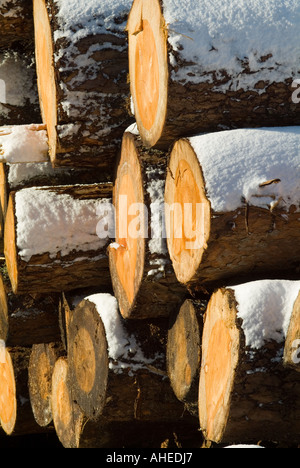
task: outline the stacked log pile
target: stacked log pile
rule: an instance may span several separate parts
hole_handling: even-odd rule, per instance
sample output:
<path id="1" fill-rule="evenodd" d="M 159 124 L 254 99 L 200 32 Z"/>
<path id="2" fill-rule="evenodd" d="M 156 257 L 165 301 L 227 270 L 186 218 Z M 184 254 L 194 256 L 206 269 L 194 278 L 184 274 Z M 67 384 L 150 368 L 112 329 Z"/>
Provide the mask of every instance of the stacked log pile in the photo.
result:
<path id="1" fill-rule="evenodd" d="M 264 5 L 232 0 L 216 7 L 213 1 L 186 0 L 184 8 L 176 0 L 77 0 L 71 5 L 67 0 L 0 0 L 0 192 L 1 216 L 0 339 L 0 442 L 17 435 L 54 434 L 64 448 L 170 447 L 191 448 L 260 443 L 286 447 L 299 447 L 300 421 L 300 194 L 300 105 L 293 97 L 299 67 L 300 51 L 298 39 L 300 7 L 291 2 L 265 0 Z"/>

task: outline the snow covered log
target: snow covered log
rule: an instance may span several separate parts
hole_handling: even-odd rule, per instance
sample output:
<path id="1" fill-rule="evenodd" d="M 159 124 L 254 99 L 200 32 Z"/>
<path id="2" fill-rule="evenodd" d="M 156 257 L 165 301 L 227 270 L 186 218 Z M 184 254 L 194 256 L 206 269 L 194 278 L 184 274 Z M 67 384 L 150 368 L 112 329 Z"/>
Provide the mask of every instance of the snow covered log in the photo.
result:
<path id="1" fill-rule="evenodd" d="M 285 343 L 284 356 L 284 364 L 289 367 L 300 372 L 300 291 L 294 306 L 289 326 Z"/>
<path id="2" fill-rule="evenodd" d="M 49 343 L 60 339 L 60 331 L 58 318 L 59 298 L 57 294 L 42 295 L 38 293 L 21 295 L 16 295 L 7 290 L 6 286 L 3 281 L 2 276 L 0 276 L 0 338 L 10 347 L 23 346 L 30 346 L 36 343 Z"/>
<path id="3" fill-rule="evenodd" d="M 23 435 L 40 433 L 44 431 L 36 422 L 33 416 L 28 393 L 28 367 L 30 352 L 30 348 L 19 347 L 11 348 L 1 347 L 0 352 L 0 428 L 8 435 Z"/>
<path id="4" fill-rule="evenodd" d="M 121 313 L 126 318 L 145 318 L 167 316 L 180 305 L 186 292 L 179 283 L 174 274 L 166 244 L 164 220 L 164 190 L 167 167 L 166 154 L 156 151 L 146 150 L 141 145 L 138 137 L 129 129 L 124 134 L 122 144 L 120 160 L 118 164 L 114 186 L 113 203 L 115 209 L 116 229 L 116 241 L 109 246 L 109 259 L 110 271 L 114 293 L 119 303 Z"/>
<path id="5" fill-rule="evenodd" d="M 4 51 L 0 50 L 0 126 L 9 125 L 14 125 L 31 124 L 32 122 L 41 123 L 41 117 L 38 96 L 38 91 L 36 81 L 36 71 L 34 57 L 30 51 L 16 50 L 10 50 Z"/>
<path id="6" fill-rule="evenodd" d="M 168 148 L 176 138 L 225 129 L 282 125 L 299 125 L 299 106 L 293 100 L 293 82 L 299 75 L 300 44 L 297 38 L 300 24 L 300 7 L 298 3 L 272 0 L 258 1 L 236 0 L 211 2 L 211 0 L 187 0 L 183 9 L 179 0 L 134 0 L 127 24 L 129 48 L 129 66 L 130 86 L 136 120 L 143 143 L 148 147 Z"/>
<path id="7" fill-rule="evenodd" d="M 299 400 L 300 382 L 300 374 L 283 366 L 283 351 L 287 330 L 300 288 L 300 281 L 262 280 L 217 290 L 210 299 L 205 317 L 202 344 L 202 357 L 199 390 L 199 410 L 200 424 L 204 437 L 210 441 L 226 443 L 247 442 L 255 440 L 271 440 L 279 442 L 295 443 L 299 440 L 300 420 L 300 404 Z"/>
<path id="8" fill-rule="evenodd" d="M 0 127 L 0 162 L 13 164 L 18 163 L 37 163 L 49 161 L 46 126 L 42 124 L 31 124 L 29 125 L 24 125 L 6 126 Z"/>
<path id="9" fill-rule="evenodd" d="M 25 188 L 15 193 L 10 194 L 5 223 L 4 242 L 4 250 L 8 273 L 11 281 L 12 289 L 15 294 L 20 294 L 39 291 L 39 293 L 66 291 L 80 287 L 98 286 L 102 287 L 111 285 L 106 249 L 109 242 L 107 227 L 111 228 L 113 224 L 111 205 L 111 183 L 104 184 Z"/>
<path id="10" fill-rule="evenodd" d="M 111 1 L 106 0 L 100 3 L 94 0 L 78 0 L 72 3 L 72 9 L 68 0 L 34 0 L 34 13 L 37 71 L 39 95 L 43 121 L 47 126 L 51 160 L 54 166 L 81 166 L 101 167 L 111 173 L 113 172 L 115 159 L 118 152 L 123 132 L 133 120 L 127 109 L 129 105 L 129 86 L 127 82 L 128 63 L 127 56 L 127 38 L 124 29 L 132 0 Z"/>
<path id="11" fill-rule="evenodd" d="M 179 312 L 173 313 L 170 319 L 166 351 L 167 365 L 167 371 L 173 391 L 177 398 L 184 403 L 189 412 L 198 417 L 198 393 L 200 369 L 201 357 L 201 348 L 203 325 L 203 315 L 206 309 L 207 304 L 207 300 L 198 300 L 186 299 L 180 308 Z"/>
<path id="12" fill-rule="evenodd" d="M 299 127 L 282 127 L 278 128 L 240 129 L 213 133 L 179 140 L 174 144 L 169 161 L 165 190 L 167 243 L 174 270 L 179 281 L 194 290 L 204 288 L 211 289 L 220 286 L 264 278 L 291 279 L 299 277 L 300 254 L 299 229 L 299 212 L 300 208 L 299 185 L 300 176 Z"/>
<path id="13" fill-rule="evenodd" d="M 31 408 L 36 422 L 39 426 L 44 427 L 48 426 L 53 421 L 51 404 L 52 392 L 52 377 L 55 364 L 60 357 L 65 353 L 61 343 L 57 342 L 58 343 L 50 343 L 46 344 L 42 343 L 33 345 L 31 350 L 28 368 L 28 385 Z"/>
<path id="14" fill-rule="evenodd" d="M 1 32 L 0 41 L 0 48 L 8 49 L 16 47 L 20 43 L 22 44 L 33 41 L 34 33 L 33 19 L 32 2 L 27 0 L 2 0 L 0 7 L 0 28 Z"/>
<path id="15" fill-rule="evenodd" d="M 119 313 L 117 300 L 111 294 L 95 294 L 82 300 L 71 314 L 68 330 L 68 361 L 71 386 L 74 398 L 88 418 L 95 419 L 102 417 L 104 421 L 132 421 L 136 420 L 153 421 L 171 421 L 180 417 L 184 406 L 175 398 L 166 375 L 165 354 L 165 341 L 167 333 L 167 321 L 162 319 L 154 321 L 125 321 Z"/>

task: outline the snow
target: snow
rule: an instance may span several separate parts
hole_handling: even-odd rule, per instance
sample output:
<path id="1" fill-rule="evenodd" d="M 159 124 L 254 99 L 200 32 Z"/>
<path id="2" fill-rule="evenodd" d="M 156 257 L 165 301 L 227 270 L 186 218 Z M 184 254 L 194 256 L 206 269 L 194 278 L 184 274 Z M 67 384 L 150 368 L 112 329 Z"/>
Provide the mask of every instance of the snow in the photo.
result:
<path id="1" fill-rule="evenodd" d="M 14 17 L 18 18 L 19 16 L 23 17 L 23 11 L 21 7 L 22 6 L 13 5 L 13 2 L 10 0 L 0 0 L 0 15 L 4 17 L 9 17 L 14 18 Z"/>
<path id="2" fill-rule="evenodd" d="M 27 59 L 22 59 L 18 53 L 11 51 L 6 51 L 0 54 L 0 78 L 5 84 L 5 103 L 14 106 L 24 106 L 28 100 L 32 104 L 38 104 L 38 95 L 35 80 L 35 68 L 32 63 L 29 63 Z M 0 115 L 6 115 L 9 113 L 9 109 L 0 103 Z"/>
<path id="3" fill-rule="evenodd" d="M 59 194 L 50 187 L 41 188 L 26 188 L 17 192 L 15 197 L 17 243 L 19 254 L 22 260 L 28 262 L 33 255 L 49 253 L 50 258 L 55 258 L 59 253 L 63 256 L 67 255 L 74 250 L 87 251 L 92 250 L 96 251 L 107 245 L 108 238 L 99 238 L 96 231 L 98 222 L 104 222 L 103 218 L 107 219 L 107 224 L 112 223 L 106 210 L 107 204 L 112 202 L 108 199 L 97 200 L 93 199 L 84 200 L 76 199 L 67 194 Z M 103 206 L 103 213 L 101 216 L 101 206 Z"/>
<path id="4" fill-rule="evenodd" d="M 7 164 L 8 170 L 8 174 L 7 178 L 10 189 L 12 189 L 26 183 L 26 182 L 35 178 L 41 177 L 50 178 L 58 174 L 63 173 L 68 173 L 68 170 L 64 168 L 53 168 L 51 162 L 44 162 L 40 163 L 23 163 Z"/>
<path id="5" fill-rule="evenodd" d="M 259 449 L 263 449 L 264 447 L 256 445 L 239 444 L 235 445 L 233 445 L 225 447 L 223 448 L 228 449 Z"/>
<path id="6" fill-rule="evenodd" d="M 226 212 L 235 210 L 243 205 L 242 198 L 250 205 L 270 209 L 277 204 L 288 212 L 293 204 L 299 212 L 300 201 L 300 127 L 278 127 L 276 128 L 242 129 L 213 133 L 189 138 L 189 141 L 197 156 L 203 172 L 207 196 L 211 203 L 211 207 L 214 212 Z M 260 187 L 264 182 L 280 179 L 280 182 Z"/>
<path id="7" fill-rule="evenodd" d="M 127 16 L 132 4 L 132 0 L 102 0 L 99 4 L 99 0 L 73 0 L 71 9 L 69 0 L 57 0 L 56 5 L 58 8 L 57 18 L 60 26 L 60 30 L 55 32 L 55 40 L 62 37 L 72 38 L 73 43 L 88 36 L 88 35 L 105 33 L 108 31 L 123 33 L 125 31 Z M 123 21 L 115 22 L 115 18 L 123 18 Z"/>
<path id="8" fill-rule="evenodd" d="M 48 153 L 48 138 L 46 130 L 41 130 L 39 125 L 32 124 L 30 125 L 23 125 L 7 127 L 0 127 L 0 162 L 6 162 L 12 164 L 16 163 L 45 162 L 49 160 Z"/>
<path id="9" fill-rule="evenodd" d="M 147 368 L 147 365 L 153 363 L 153 359 L 148 359 L 144 356 L 140 346 L 133 335 L 128 334 L 123 324 L 124 320 L 121 316 L 119 311 L 117 299 L 113 296 L 107 293 L 101 293 L 88 296 L 85 299 L 95 304 L 100 317 L 103 323 L 105 330 L 108 346 L 108 355 L 111 360 L 109 366 L 114 372 L 119 373 L 130 367 L 130 373 L 142 368 Z M 159 358 L 157 354 L 154 359 Z"/>
<path id="10" fill-rule="evenodd" d="M 235 293 L 235 297 L 237 301 L 238 318 L 243 320 L 242 326 L 246 340 L 246 346 L 255 349 L 260 349 L 268 341 L 274 340 L 279 343 L 283 342 L 287 333 L 294 304 L 300 291 L 300 281 L 278 280 L 261 280 L 230 287 Z"/>
<path id="11" fill-rule="evenodd" d="M 269 82 L 282 82 L 286 79 L 299 74 L 300 46 L 299 40 L 300 16 L 300 4 L 298 0 L 213 0 L 184 0 L 163 0 L 163 14 L 168 27 L 168 41 L 174 51 L 179 52 L 185 61 L 194 63 L 173 72 L 172 79 L 195 82 L 212 81 L 212 73 L 216 71 L 216 78 L 226 78 L 226 74 L 234 78 L 236 87 L 246 89 L 253 88 L 259 75 L 259 80 L 265 80 Z M 171 53 L 170 59 L 173 66 L 176 65 L 176 54 Z M 228 80 L 224 87 L 223 91 L 228 90 L 234 80 Z M 246 64 L 249 68 L 250 73 L 244 73 Z"/>

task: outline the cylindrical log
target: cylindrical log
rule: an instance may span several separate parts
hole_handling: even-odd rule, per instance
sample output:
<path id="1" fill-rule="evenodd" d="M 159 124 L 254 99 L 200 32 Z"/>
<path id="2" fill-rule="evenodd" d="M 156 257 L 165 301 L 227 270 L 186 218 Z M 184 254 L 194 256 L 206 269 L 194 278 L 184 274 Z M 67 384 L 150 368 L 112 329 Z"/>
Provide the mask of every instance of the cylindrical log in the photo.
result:
<path id="1" fill-rule="evenodd" d="M 28 390 L 28 368 L 30 353 L 30 348 L 25 348 L 21 347 L 11 348 L 1 347 L 0 354 L 0 425 L 7 435 L 22 435 L 40 433 L 44 431 L 36 422 L 33 415 L 30 402 Z"/>
<path id="2" fill-rule="evenodd" d="M 291 279 L 299 277 L 300 254 L 299 229 L 299 209 L 300 205 L 299 190 L 300 167 L 299 162 L 299 127 L 288 127 L 286 128 L 252 129 L 241 129 L 210 134 L 178 140 L 171 151 L 165 189 L 167 243 L 174 270 L 179 281 L 193 290 L 199 288 L 215 289 L 215 287 L 266 278 L 283 279 Z"/>
<path id="3" fill-rule="evenodd" d="M 138 419 L 157 420 L 168 420 L 169 417 L 173 417 L 167 409 L 169 403 L 169 410 L 182 411 L 182 405 L 178 404 L 171 390 L 167 391 L 169 383 L 166 377 L 164 346 L 167 332 L 167 324 L 165 319 L 150 322 L 146 320 L 142 322 L 125 321 L 119 313 L 117 301 L 111 294 L 95 294 L 86 298 L 76 307 L 71 316 L 68 332 L 68 355 L 70 374 L 74 398 L 78 403 L 87 417 L 95 419 L 100 415 L 106 415 L 107 419 L 123 420 Z M 160 384 L 162 393 L 167 392 L 163 400 L 159 400 L 151 390 Z M 119 386 L 118 381 L 128 381 L 128 385 Z M 141 394 L 138 401 L 139 388 L 138 380 L 141 384 L 140 390 Z M 150 387 L 145 387 L 148 380 Z M 165 404 L 167 411 L 162 411 Z"/>
<path id="4" fill-rule="evenodd" d="M 111 206 L 111 184 L 84 185 L 28 188 L 10 194 L 5 224 L 4 242 L 6 263 L 13 291 L 16 294 L 39 291 L 39 293 L 64 291 L 83 287 L 111 285 L 106 248 L 109 241 L 109 228 L 112 233 L 113 221 Z"/>
<path id="5" fill-rule="evenodd" d="M 178 399 L 183 402 L 190 413 L 198 417 L 198 393 L 200 369 L 201 357 L 201 348 L 203 325 L 203 315 L 206 309 L 207 304 L 207 300 L 198 300 L 186 299 L 180 308 L 179 312 L 172 314 L 170 321 L 166 351 L 167 365 L 167 371 L 173 391 Z"/>
<path id="6" fill-rule="evenodd" d="M 145 422 L 161 424 L 176 422 L 181 418 L 182 424 L 190 424 L 196 428 L 195 420 L 188 413 L 184 415 L 184 406 L 176 399 L 166 375 L 165 354 L 165 343 L 167 331 L 167 321 L 163 319 L 151 321 L 125 321 L 119 313 L 116 299 L 109 294 L 95 294 L 86 298 L 75 309 L 71 315 L 68 331 L 68 359 L 70 386 L 73 400 L 77 402 L 87 419 L 93 420 L 98 428 L 98 444 L 102 444 L 106 441 L 101 438 L 101 426 L 105 432 L 106 424 Z M 82 430 L 81 443 L 83 443 L 92 427 Z"/>
<path id="7" fill-rule="evenodd" d="M 130 86 L 136 120 L 144 146 L 167 149 L 176 138 L 226 129 L 268 126 L 283 125 L 299 125 L 299 107 L 293 98 L 293 81 L 298 77 L 300 49 L 297 37 L 299 26 L 299 5 L 292 2 L 266 0 L 258 6 L 254 3 L 250 5 L 246 0 L 224 2 L 217 7 L 209 0 L 187 0 L 184 8 L 174 0 L 134 0 L 127 24 L 129 48 L 129 66 Z"/>
<path id="8" fill-rule="evenodd" d="M 5 0 L 1 2 L 0 9 L 0 28 L 1 32 L 0 43 L 0 48 L 4 48 L 7 49 L 15 47 L 17 43 L 32 42 L 34 35 L 32 2 L 25 0 Z"/>
<path id="9" fill-rule="evenodd" d="M 0 338 L 10 347 L 23 346 L 29 346 L 39 343 L 50 343 L 60 339 L 59 316 L 59 296 L 55 293 L 44 295 L 36 293 L 21 295 L 16 295 L 9 290 L 3 281 L 2 276 L 0 276 Z"/>
<path id="10" fill-rule="evenodd" d="M 16 50 L 0 51 L 0 126 L 7 125 L 19 125 L 35 123 L 40 123 L 41 119 L 36 80 L 35 64 L 33 55 L 30 51 Z"/>
<path id="11" fill-rule="evenodd" d="M 292 315 L 287 333 L 284 352 L 284 364 L 289 367 L 300 372 L 300 291 L 298 297 L 294 305 Z"/>
<path id="12" fill-rule="evenodd" d="M 38 85 L 43 121 L 47 126 L 49 138 L 50 157 L 54 166 L 100 166 L 112 175 L 123 132 L 133 120 L 127 109 L 129 100 L 129 85 L 127 81 L 128 64 L 127 57 L 127 40 L 125 30 L 125 24 L 131 4 L 131 0 L 123 0 L 115 7 L 108 1 L 101 2 L 100 6 L 90 0 L 77 2 L 71 9 L 68 1 L 64 0 L 58 3 L 51 0 L 34 0 L 34 13 L 36 53 Z"/>
<path id="13" fill-rule="evenodd" d="M 209 302 L 205 316 L 202 344 L 202 357 L 199 390 L 199 413 L 201 430 L 208 441 L 227 443 L 245 443 L 256 440 L 273 441 L 292 444 L 299 442 L 300 420 L 300 404 L 299 400 L 300 374 L 283 366 L 283 350 L 287 329 L 300 286 L 300 281 L 262 280 L 217 290 Z"/>
<path id="14" fill-rule="evenodd" d="M 108 181 L 101 169 L 93 168 L 53 168 L 51 162 L 42 162 L 38 163 L 18 163 L 10 164 L 0 163 L 0 200 L 2 216 L 2 231 L 4 231 L 4 222 L 6 214 L 9 195 L 11 191 L 18 191 L 24 188 L 33 187 L 47 186 L 83 184 L 91 184 Z"/>
<path id="15" fill-rule="evenodd" d="M 157 447 L 166 448 L 173 447 L 177 448 L 194 447 L 199 447 L 199 434 L 196 427 L 189 422 L 186 423 L 181 420 L 166 423 L 134 420 L 128 421 L 112 421 L 101 418 L 95 421 L 86 419 L 78 404 L 74 401 L 72 393 L 72 387 L 70 382 L 68 364 L 67 358 L 61 358 L 56 362 L 53 374 L 52 387 L 52 403 L 53 419 L 57 435 L 64 448 L 159 448 Z"/>
<path id="16" fill-rule="evenodd" d="M 121 313 L 126 318 L 139 318 L 167 316 L 181 305 L 183 297 L 186 293 L 176 278 L 170 260 L 165 237 L 164 212 L 164 191 L 167 161 L 166 154 L 144 149 L 140 144 L 138 137 L 129 130 L 124 133 L 122 144 L 121 157 L 118 165 L 113 194 L 113 202 L 115 210 L 116 230 L 116 240 L 109 248 L 109 260 L 111 277 L 115 296 L 118 300 Z"/>
<path id="17" fill-rule="evenodd" d="M 28 372 L 28 382 L 30 401 L 34 417 L 38 425 L 42 427 L 48 426 L 53 421 L 51 404 L 52 390 L 52 377 L 56 361 L 61 357 L 64 351 L 61 343 L 40 344 L 33 345 L 30 356 Z"/>

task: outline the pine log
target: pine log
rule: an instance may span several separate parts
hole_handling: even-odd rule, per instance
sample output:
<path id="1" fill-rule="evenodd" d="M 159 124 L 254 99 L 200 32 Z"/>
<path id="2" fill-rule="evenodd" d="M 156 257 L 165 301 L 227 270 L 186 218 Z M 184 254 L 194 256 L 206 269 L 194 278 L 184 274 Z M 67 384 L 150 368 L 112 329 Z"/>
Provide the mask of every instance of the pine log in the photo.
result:
<path id="1" fill-rule="evenodd" d="M 166 149 L 178 138 L 217 130 L 252 127 L 285 125 L 299 125 L 299 107 L 293 100 L 293 81 L 298 77 L 300 49 L 296 39 L 299 28 L 299 5 L 291 3 L 287 6 L 284 0 L 277 1 L 267 0 L 258 7 L 244 0 L 237 2 L 231 1 L 216 6 L 210 1 L 188 0 L 183 9 L 177 1 L 157 0 L 134 0 L 129 16 L 127 27 L 128 35 L 130 88 L 136 120 L 144 146 Z"/>
<path id="2" fill-rule="evenodd" d="M 172 314 L 170 321 L 166 351 L 167 365 L 167 371 L 173 391 L 177 398 L 184 403 L 189 412 L 198 417 L 198 393 L 200 369 L 201 357 L 201 348 L 203 325 L 203 315 L 206 309 L 207 304 L 207 300 L 198 300 L 186 299 L 180 308 L 179 312 Z"/>
<path id="3" fill-rule="evenodd" d="M 101 167 L 112 175 L 123 132 L 133 120 L 127 109 L 129 100 L 129 86 L 126 78 L 128 70 L 125 24 L 130 7 L 130 0 L 122 0 L 115 10 L 109 1 L 102 2 L 100 7 L 90 0 L 79 2 L 70 9 L 68 1 L 55 2 L 51 0 L 34 0 L 34 13 L 37 71 L 39 95 L 43 121 L 48 127 L 50 157 L 54 166 L 78 166 Z"/>
<path id="4" fill-rule="evenodd" d="M 0 28 L 1 32 L 0 41 L 0 48 L 10 49 L 16 47 L 17 43 L 32 42 L 34 35 L 32 2 L 25 0 L 5 0 L 0 7 Z"/>
<path id="5" fill-rule="evenodd" d="M 246 443 L 256 440 L 273 441 L 292 444 L 299 442 L 300 414 L 299 392 L 300 388 L 300 374 L 291 369 L 287 369 L 283 364 L 283 350 L 286 331 L 300 287 L 300 281 L 262 280 L 217 290 L 209 302 L 205 317 L 202 345 L 202 358 L 199 389 L 199 415 L 201 429 L 206 440 L 221 443 Z"/>
<path id="6" fill-rule="evenodd" d="M 166 376 L 165 353 L 165 343 L 167 331 L 167 321 L 163 319 L 151 321 L 125 321 L 119 313 L 117 301 L 111 294 L 96 294 L 88 297 L 78 304 L 71 316 L 68 332 L 68 359 L 71 384 L 74 398 L 82 409 L 86 417 L 96 419 L 100 416 L 109 421 L 128 421 L 132 420 L 163 421 L 173 420 L 181 416 L 183 407 L 174 396 Z"/>
<path id="7" fill-rule="evenodd" d="M 1 349 L 0 364 L 0 425 L 3 431 L 8 435 L 22 435 L 40 433 L 45 431 L 37 424 L 33 416 L 29 398 L 28 387 L 28 366 L 30 354 L 30 348 L 17 347 L 15 348 L 8 348 L 4 347 Z"/>
<path id="8" fill-rule="evenodd" d="M 33 51 L 21 49 L 17 50 L 0 51 L 0 126 L 9 125 L 16 125 L 31 124 L 32 122 L 41 123 L 41 117 L 38 96 L 38 91 L 36 81 L 36 71 Z"/>
<path id="9" fill-rule="evenodd" d="M 69 375 L 68 361 L 67 358 L 59 358 L 56 363 L 54 369 L 52 383 L 52 398 L 53 420 L 58 438 L 65 448 L 144 448 L 173 447 L 177 448 L 192 447 L 199 447 L 199 434 L 196 427 L 189 422 L 186 423 L 182 420 L 164 423 L 157 421 L 156 422 L 132 420 L 128 421 L 111 421 L 101 417 L 97 420 L 87 420 L 77 403 L 74 400 Z"/>
<path id="10" fill-rule="evenodd" d="M 241 129 L 204 135 L 178 140 L 171 151 L 165 189 L 165 200 L 167 239 L 168 248 L 177 279 L 193 291 L 201 288 L 212 290 L 220 286 L 264 278 L 285 279 L 299 279 L 300 263 L 299 218 L 300 202 L 298 184 L 300 175 L 299 156 L 299 127 L 288 127 L 287 128 Z"/>
<path id="11" fill-rule="evenodd" d="M 6 218 L 4 238 L 6 262 L 13 292 L 19 294 L 39 291 L 40 293 L 65 291 L 81 287 L 110 285 L 111 281 L 109 276 L 108 261 L 106 250 L 109 241 L 107 227 L 111 229 L 113 222 L 111 207 L 111 184 L 84 185 L 28 188 L 10 194 Z"/>
<path id="12" fill-rule="evenodd" d="M 140 144 L 138 137 L 129 130 L 124 133 L 122 145 L 121 156 L 117 169 L 113 195 L 113 204 L 115 209 L 116 229 L 116 240 L 109 248 L 109 263 L 114 293 L 119 303 L 121 313 L 126 318 L 139 318 L 167 316 L 180 305 L 185 294 L 184 290 L 175 277 L 166 244 L 164 218 L 164 189 L 166 173 L 166 154 L 144 149 Z"/>
<path id="13" fill-rule="evenodd" d="M 4 340 L 7 347 L 28 346 L 39 343 L 50 343 L 60 339 L 59 316 L 59 295 L 54 293 L 45 295 L 36 293 L 21 295 L 15 295 L 7 286 L 4 282 L 2 276 L 0 276 L 0 339 Z"/>
<path id="14" fill-rule="evenodd" d="M 285 343 L 284 356 L 284 364 L 289 367 L 300 372 L 300 292 L 294 306 L 289 326 Z"/>
<path id="15" fill-rule="evenodd" d="M 120 424 L 132 424 L 136 426 L 136 422 L 156 423 L 160 425 L 176 423 L 181 418 L 182 424 L 187 424 L 196 428 L 195 420 L 186 413 L 183 417 L 184 408 L 174 395 L 166 375 L 165 358 L 164 354 L 167 324 L 166 320 L 129 322 L 125 321 L 119 313 L 116 299 L 109 294 L 97 294 L 88 297 L 79 303 L 71 315 L 68 330 L 68 370 L 69 386 L 72 398 L 80 407 L 84 416 L 88 421 L 81 434 L 74 439 L 80 439 L 80 445 L 91 443 L 91 438 L 93 433 L 93 443 L 102 446 L 107 442 L 108 434 Z M 98 435 L 95 441 L 95 430 Z"/>
<path id="16" fill-rule="evenodd" d="M 44 427 L 48 426 L 53 421 L 51 404 L 52 392 L 52 377 L 56 361 L 63 355 L 64 352 L 61 341 L 56 343 L 42 344 L 33 345 L 30 356 L 28 371 L 28 384 L 31 407 L 35 420 L 39 426 Z"/>

